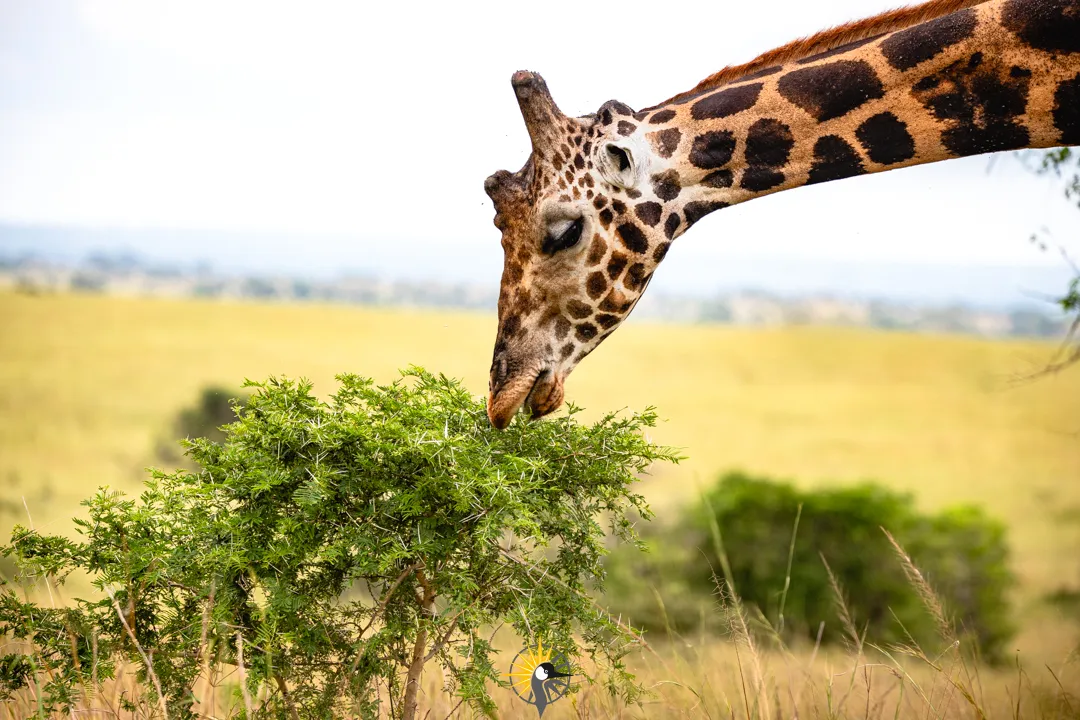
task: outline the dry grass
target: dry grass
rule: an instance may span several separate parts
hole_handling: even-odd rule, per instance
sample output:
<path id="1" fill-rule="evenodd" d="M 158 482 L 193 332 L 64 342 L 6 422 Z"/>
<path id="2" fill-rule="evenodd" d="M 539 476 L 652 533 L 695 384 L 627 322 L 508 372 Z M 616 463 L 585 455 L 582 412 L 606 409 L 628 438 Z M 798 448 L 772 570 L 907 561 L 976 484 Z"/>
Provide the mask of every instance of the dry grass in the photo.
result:
<path id="1" fill-rule="evenodd" d="M 660 649 L 656 655 L 643 655 L 631 665 L 650 693 L 641 703 L 628 706 L 612 698 L 600 685 L 581 685 L 577 693 L 549 706 L 543 717 L 552 720 L 563 718 L 845 718 L 867 720 L 946 718 L 952 719 L 1005 718 L 1072 720 L 1080 714 L 1080 663 L 1048 667 L 974 671 L 949 658 L 933 667 L 917 656 L 859 657 L 809 649 L 761 654 L 766 669 L 762 687 L 754 688 L 745 672 L 745 658 L 737 658 L 733 647 L 710 642 L 704 645 Z M 0 715 L 4 720 L 28 720 L 32 718 L 162 718 L 153 695 L 135 680 L 136 668 L 127 666 L 119 682 L 108 682 L 71 714 L 39 715 L 33 691 L 4 705 Z M 241 670 L 235 666 L 224 666 L 196 684 L 192 709 L 198 718 L 235 718 L 241 711 L 279 704 L 281 699 L 266 687 L 254 696 L 241 692 Z M 476 716 L 441 688 L 441 679 L 429 672 L 424 679 L 421 709 L 428 718 L 466 718 Z M 534 720 L 537 712 L 506 689 L 492 689 L 500 719 Z M 120 697 L 132 699 L 138 708 L 135 712 L 121 710 Z M 514 652 L 506 652 L 503 664 L 508 666 Z"/>
<path id="2" fill-rule="evenodd" d="M 747 720 L 806 718 L 897 720 L 1023 718 L 1063 720 L 1080 717 L 1080 658 L 1073 652 L 1052 665 L 1025 667 L 1018 655 L 1014 669 L 990 669 L 974 663 L 960 648 L 953 629 L 941 612 L 940 647 L 929 651 L 914 644 L 886 647 L 865 643 L 851 627 L 852 643 L 847 650 L 784 646 L 768 627 L 752 630 L 740 601 L 728 584 L 716 611 L 729 614 L 731 635 L 726 642 L 709 637 L 679 638 L 663 646 L 647 646 L 630 659 L 630 667 L 647 691 L 644 699 L 629 706 L 608 694 L 601 683 L 579 682 L 576 692 L 546 709 L 548 718 L 741 718 Z M 151 685 L 136 679 L 137 667 L 120 665 L 116 680 L 82 686 L 82 700 L 70 712 L 47 714 L 40 709 L 41 687 L 52 678 L 39 673 L 35 686 L 16 695 L 3 706 L 5 720 L 100 717 L 146 720 L 170 717 Z M 245 683 L 244 646 L 237 635 L 238 664 L 211 667 L 207 662 L 192 688 L 190 709 L 198 719 L 231 718 L 266 710 L 276 717 L 281 710 L 298 719 L 281 688 L 263 684 L 252 693 Z M 431 667 L 423 678 L 420 708 L 424 718 L 464 718 L 476 715 L 443 689 L 444 679 Z M 532 719 L 536 711 L 505 688 L 491 688 L 499 718 Z M 940 612 L 941 600 L 898 544 L 893 543 L 913 585 L 931 613 Z M 496 633 L 495 645 L 504 649 L 495 665 L 509 667 L 517 642 L 508 632 Z M 850 617 L 840 587 L 834 584 L 840 620 Z M 602 671 L 586 662 L 576 673 L 597 677 Z M 146 651 L 139 648 L 145 667 L 150 666 Z"/>

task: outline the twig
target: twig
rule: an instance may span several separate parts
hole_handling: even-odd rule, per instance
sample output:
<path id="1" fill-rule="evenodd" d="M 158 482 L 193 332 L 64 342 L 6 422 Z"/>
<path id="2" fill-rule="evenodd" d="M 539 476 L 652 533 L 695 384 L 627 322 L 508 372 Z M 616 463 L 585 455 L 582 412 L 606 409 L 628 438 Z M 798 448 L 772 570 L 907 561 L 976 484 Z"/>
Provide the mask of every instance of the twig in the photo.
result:
<path id="1" fill-rule="evenodd" d="M 251 696 L 246 683 L 247 678 L 246 671 L 243 660 L 243 637 L 242 633 L 236 632 L 237 652 L 237 665 L 240 678 L 239 678 L 247 716 L 250 718 L 254 715 Z"/>
<path id="2" fill-rule="evenodd" d="M 659 658 L 656 652 L 647 642 L 644 637 L 617 619 L 611 617 L 607 610 L 593 599 L 575 589 L 568 586 L 565 582 L 558 578 L 544 573 L 548 578 L 587 601 L 599 610 L 605 613 L 610 621 L 652 653 Z M 496 544 L 496 548 L 508 559 L 528 569 L 535 569 L 536 566 L 514 556 Z"/>
<path id="3" fill-rule="evenodd" d="M 405 568 L 399 576 L 392 582 L 383 595 L 375 609 L 369 621 L 359 633 L 359 638 L 363 636 L 386 607 L 391 597 L 401 583 L 421 565 L 420 560 Z"/>
<path id="4" fill-rule="evenodd" d="M 287 685 L 280 673 L 274 673 L 274 678 L 283 697 L 283 700 L 290 715 L 293 720 L 299 720 L 299 716 L 288 691 Z"/>
<path id="5" fill-rule="evenodd" d="M 417 561 L 403 570 L 401 574 L 394 580 L 384 593 L 375 609 L 373 610 L 368 622 L 360 631 L 357 637 L 358 643 L 370 628 L 378 617 L 382 614 L 389 602 L 392 595 L 403 581 L 416 570 L 422 561 Z M 350 669 L 350 674 L 357 670 L 361 658 L 361 654 L 358 650 Z"/>
<path id="6" fill-rule="evenodd" d="M 425 664 L 433 658 L 446 644 L 456 628 L 459 618 L 466 608 L 461 608 L 451 619 L 450 625 L 446 631 L 433 646 L 430 652 L 424 658 Z M 480 598 L 476 600 L 478 603 Z"/>
<path id="7" fill-rule="evenodd" d="M 210 586 L 210 590 L 207 602 L 204 608 L 201 625 L 200 639 L 195 660 L 202 665 L 200 674 L 207 678 L 209 684 L 209 658 L 206 652 L 206 646 L 208 630 L 210 622 L 210 616 L 215 599 L 216 588 L 216 584 L 213 580 Z M 191 689 L 194 690 L 195 684 L 193 680 Z"/>
<path id="8" fill-rule="evenodd" d="M 451 710 L 446 717 L 445 720 L 449 720 L 463 703 L 465 699 L 463 696 L 458 702 Z"/>
<path id="9" fill-rule="evenodd" d="M 54 610 L 56 607 L 55 601 L 53 596 L 51 584 L 49 580 L 49 574 L 45 573 L 44 579 L 50 600 L 50 605 Z M 31 514 L 29 510 L 25 496 L 22 496 L 23 505 L 26 511 L 31 531 L 35 531 L 35 529 Z"/>
<path id="10" fill-rule="evenodd" d="M 112 590 L 106 586 L 105 589 L 109 596 L 121 622 L 126 632 L 138 651 L 147 669 L 147 672 L 156 689 L 158 702 L 163 718 L 167 720 L 168 716 L 167 708 L 163 691 L 159 680 L 153 668 L 152 662 L 136 639 L 134 632 L 133 632 L 118 603 Z"/>

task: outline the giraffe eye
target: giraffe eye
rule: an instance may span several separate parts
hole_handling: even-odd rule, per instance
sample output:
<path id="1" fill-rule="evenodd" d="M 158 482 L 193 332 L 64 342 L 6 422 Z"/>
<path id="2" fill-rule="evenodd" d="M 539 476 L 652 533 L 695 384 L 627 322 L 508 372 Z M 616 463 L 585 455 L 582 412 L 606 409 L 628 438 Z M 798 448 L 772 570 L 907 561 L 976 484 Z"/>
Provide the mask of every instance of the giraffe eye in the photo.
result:
<path id="1" fill-rule="evenodd" d="M 541 250 L 548 255 L 552 255 L 560 251 L 568 249 L 578 244 L 580 240 L 584 226 L 584 217 L 580 217 L 575 220 L 561 220 L 549 226 L 548 233 L 544 239 Z"/>

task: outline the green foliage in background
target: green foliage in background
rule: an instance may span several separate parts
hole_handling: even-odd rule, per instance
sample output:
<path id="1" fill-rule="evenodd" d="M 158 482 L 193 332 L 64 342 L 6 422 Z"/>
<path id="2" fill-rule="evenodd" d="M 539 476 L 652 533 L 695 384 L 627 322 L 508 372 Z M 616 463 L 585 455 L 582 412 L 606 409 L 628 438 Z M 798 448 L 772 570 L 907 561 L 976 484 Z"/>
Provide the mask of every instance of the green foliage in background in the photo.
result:
<path id="1" fill-rule="evenodd" d="M 822 642 L 841 640 L 844 631 L 838 617 L 837 599 L 823 557 L 844 592 L 845 604 L 860 632 L 875 643 L 905 643 L 910 637 L 925 647 L 932 647 L 939 632 L 934 619 L 929 616 L 882 528 L 894 535 L 946 603 L 946 611 L 988 659 L 999 660 L 1013 631 L 1006 597 L 1013 580 L 1008 570 L 1005 527 L 972 507 L 954 508 L 932 516 L 917 512 L 912 498 L 873 484 L 803 491 L 789 484 L 732 472 L 722 477 L 686 515 L 662 529 L 653 529 L 644 539 L 651 553 L 645 556 L 618 551 L 608 558 L 610 608 L 651 629 L 688 633 L 702 628 L 713 630 L 722 617 L 711 608 L 723 570 L 711 527 L 715 519 L 735 587 L 745 604 L 759 608 L 763 619 L 787 640 L 799 635 L 813 643 L 822 624 Z M 630 584 L 644 577 L 658 592 L 631 594 Z"/>
<path id="2" fill-rule="evenodd" d="M 1034 168 L 1036 173 L 1043 175 L 1052 175 L 1062 180 L 1064 197 L 1080 210 L 1080 149 L 1076 148 L 1063 147 L 1042 151 L 1038 165 Z M 1056 300 L 1066 315 L 1073 318 L 1068 335 L 1068 340 L 1073 340 L 1080 331 L 1080 267 L 1066 255 L 1065 259 L 1070 265 L 1074 275 L 1063 295 Z M 1074 345 L 1068 353 L 1053 363 L 1050 369 L 1059 369 L 1080 360 L 1080 346 Z M 1034 235 L 1030 239 L 1045 251 L 1053 241 L 1046 229 Z"/>
<path id="3" fill-rule="evenodd" d="M 492 663 L 491 630 L 502 623 L 511 624 L 521 638 L 564 650 L 572 660 L 585 652 L 610 670 L 605 679 L 612 691 L 632 700 L 637 691 L 620 661 L 633 639 L 591 601 L 588 591 L 602 584 L 605 529 L 624 542 L 635 538 L 627 512 L 648 516 L 648 508 L 630 487 L 652 462 L 678 458 L 643 438 L 641 429 L 654 425 L 656 414 L 610 415 L 588 427 L 569 416 L 534 424 L 519 417 L 504 433 L 490 429 L 482 403 L 453 381 L 414 368 L 388 387 L 354 375 L 339 376 L 341 387 L 327 403 L 316 399 L 308 383 L 274 379 L 260 384 L 219 442 L 203 439 L 189 442 L 188 453 L 199 469 L 154 474 L 137 501 L 103 489 L 85 503 L 89 517 L 77 521 L 78 541 L 19 528 L 3 553 L 18 560 L 22 581 L 62 582 L 72 572 L 88 573 L 104 596 L 56 609 L 22 600 L 16 584 L 6 582 L 0 598 L 0 633 L 29 640 L 35 652 L 0 657 L 0 682 L 8 691 L 34 681 L 46 710 L 66 707 L 96 678 L 107 679 L 120 659 L 142 666 L 146 687 L 160 686 L 170 718 L 191 717 L 192 688 L 209 667 L 244 664 L 250 697 L 262 698 L 252 716 L 292 718 L 415 716 L 420 673 L 426 662 L 439 666 L 452 691 L 479 711 L 491 712 L 490 682 L 507 683 Z"/>
<path id="4" fill-rule="evenodd" d="M 1080 209 L 1080 148 L 1065 148 L 1050 149 L 1043 153 L 1036 171 L 1040 174 L 1051 174 L 1063 180 L 1064 197 Z M 1080 574 L 1075 574 L 1069 580 L 1047 595 L 1047 599 L 1072 618 L 1080 620 Z M 1080 332 L 1080 268 L 1070 260 L 1074 274 L 1066 292 L 1058 301 L 1065 313 L 1073 317 L 1068 336 L 1068 340 L 1075 340 Z M 1074 343 L 1070 349 L 1067 342 L 1065 349 L 1050 367 L 1053 371 L 1080 361 L 1080 344 Z M 1064 524 L 1080 525 L 1080 512 L 1074 511 L 1060 514 L 1059 520 Z M 1048 238 L 1032 235 L 1032 241 L 1038 243 L 1043 250 L 1047 248 Z"/>
<path id="5" fill-rule="evenodd" d="M 225 426 L 237 420 L 236 406 L 244 407 L 249 398 L 249 394 L 230 391 L 223 387 L 214 385 L 203 388 L 194 404 L 181 410 L 177 415 L 170 428 L 168 437 L 157 442 L 156 455 L 160 461 L 171 466 L 192 466 L 183 453 L 183 445 L 176 442 L 204 438 L 216 443 L 225 442 Z"/>

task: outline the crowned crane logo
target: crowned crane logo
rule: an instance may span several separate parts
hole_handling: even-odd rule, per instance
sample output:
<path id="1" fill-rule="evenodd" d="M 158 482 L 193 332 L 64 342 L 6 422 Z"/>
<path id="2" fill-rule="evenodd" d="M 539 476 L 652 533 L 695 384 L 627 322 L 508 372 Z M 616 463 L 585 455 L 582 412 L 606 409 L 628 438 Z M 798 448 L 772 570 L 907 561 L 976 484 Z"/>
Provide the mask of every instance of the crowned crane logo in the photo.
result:
<path id="1" fill-rule="evenodd" d="M 542 640 L 538 640 L 535 647 L 526 647 L 516 654 L 506 675 L 511 681 L 511 687 L 517 696 L 527 703 L 535 706 L 541 718 L 547 706 L 563 698 L 570 689 L 570 664 L 564 653 L 555 652 L 543 646 Z"/>

